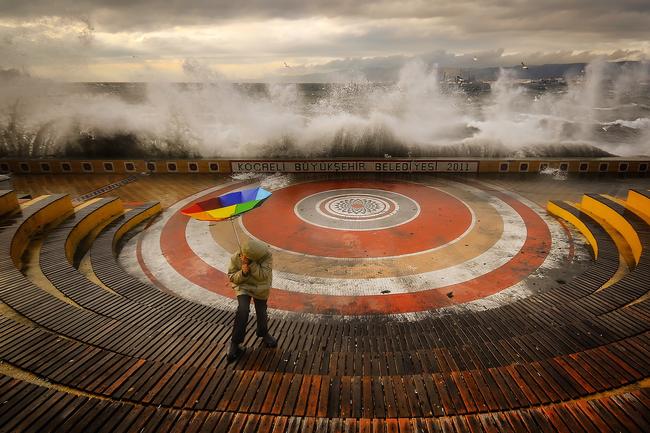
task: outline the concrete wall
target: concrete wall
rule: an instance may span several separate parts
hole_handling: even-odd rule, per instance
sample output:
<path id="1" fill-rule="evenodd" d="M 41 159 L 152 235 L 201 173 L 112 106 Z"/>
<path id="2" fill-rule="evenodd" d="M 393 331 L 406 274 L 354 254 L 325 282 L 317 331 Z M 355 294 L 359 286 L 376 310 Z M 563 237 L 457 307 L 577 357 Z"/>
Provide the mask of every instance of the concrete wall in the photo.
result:
<path id="1" fill-rule="evenodd" d="M 0 160 L 0 173 L 35 174 L 101 173 L 134 174 L 144 172 L 167 173 L 220 173 L 243 172 L 300 172 L 305 173 L 328 172 L 338 173 L 347 172 L 385 172 L 394 173 L 403 172 L 490 173 L 535 173 L 546 170 L 557 170 L 570 173 L 614 174 L 619 173 L 642 174 L 650 172 L 650 158 L 646 159 L 603 158 L 591 159 L 568 158 L 564 159 L 485 159 L 475 158 L 459 159 L 443 158 L 437 159 L 419 158 L 411 159 L 401 158 L 379 159 L 340 159 L 303 160 L 118 160 L 4 159 Z"/>

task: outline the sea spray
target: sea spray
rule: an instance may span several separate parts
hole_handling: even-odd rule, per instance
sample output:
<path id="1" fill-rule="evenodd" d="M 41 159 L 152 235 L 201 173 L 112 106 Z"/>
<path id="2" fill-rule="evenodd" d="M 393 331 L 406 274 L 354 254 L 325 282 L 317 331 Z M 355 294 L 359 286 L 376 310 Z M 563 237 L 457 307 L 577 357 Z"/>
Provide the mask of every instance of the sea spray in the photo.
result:
<path id="1" fill-rule="evenodd" d="M 453 87 L 442 87 L 437 70 L 421 62 L 406 64 L 395 84 L 379 84 L 361 80 L 344 84 L 284 85 L 232 85 L 199 64 L 188 62 L 184 67 L 192 84 L 59 84 L 23 77 L 8 79 L 0 83 L 0 156 L 172 157 L 262 157 L 413 156 L 600 156 L 609 154 L 634 155 L 648 153 L 648 106 L 647 65 L 624 69 L 622 74 L 612 75 L 609 64 L 599 63 L 586 67 L 585 75 L 562 88 L 532 93 L 512 74 L 503 70 L 488 95 L 471 95 Z"/>

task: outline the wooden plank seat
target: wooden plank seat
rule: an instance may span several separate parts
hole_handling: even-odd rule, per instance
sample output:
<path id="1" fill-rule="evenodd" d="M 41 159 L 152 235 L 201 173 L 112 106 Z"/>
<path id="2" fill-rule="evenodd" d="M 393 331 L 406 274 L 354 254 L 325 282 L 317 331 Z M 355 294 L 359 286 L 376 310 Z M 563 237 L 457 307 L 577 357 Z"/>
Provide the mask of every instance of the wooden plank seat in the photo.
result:
<path id="1" fill-rule="evenodd" d="M 51 296 L 44 296 L 43 292 L 23 276 L 18 269 L 20 265 L 20 259 L 26 247 L 29 238 L 49 223 L 71 211 L 72 207 L 69 197 L 65 195 L 51 195 L 29 204 L 19 213 L 12 216 L 0 224 L 0 283 L 0 300 L 19 313 L 33 313 L 38 316 L 48 312 L 60 312 L 61 304 L 69 305 Z M 62 315 L 57 318 L 69 325 L 84 318 L 88 320 L 85 328 L 79 328 L 78 337 L 90 336 L 90 329 L 94 334 L 99 330 L 104 330 L 111 324 L 106 319 L 92 315 L 83 316 L 87 313 L 82 311 L 78 314 Z M 54 316 L 41 321 L 41 326 L 47 327 L 58 320 Z"/>
<path id="2" fill-rule="evenodd" d="M 41 359 L 38 364 L 41 365 L 45 368 L 50 368 L 52 363 L 56 361 L 56 359 L 52 359 L 47 350 L 40 347 L 33 346 L 33 340 L 39 342 L 46 342 L 42 344 L 55 345 L 53 346 L 61 351 L 61 347 L 66 347 L 70 346 L 79 347 L 84 347 L 79 343 L 68 342 L 55 344 L 59 341 L 57 337 L 53 335 L 48 338 L 41 330 L 41 334 L 39 334 L 31 340 L 26 338 L 25 335 L 18 335 L 14 338 L 18 338 L 22 341 L 27 341 L 28 346 L 26 346 L 27 348 L 40 356 L 41 353 L 49 355 L 45 357 L 45 360 Z M 21 364 L 13 358 L 11 354 L 3 353 L 3 359 L 9 363 L 13 363 L 17 362 L 20 367 L 25 369 L 29 369 L 31 367 L 28 365 Z M 279 369 L 283 369 L 282 364 L 287 365 L 291 365 L 291 363 L 286 364 L 287 359 L 283 360 L 274 356 L 275 361 L 272 359 L 268 361 L 275 362 Z M 395 370 L 395 366 L 389 371 L 384 374 L 398 374 L 402 373 L 407 370 L 402 369 Z M 78 349 L 78 351 L 94 351 L 98 353 L 105 353 L 108 351 L 97 351 L 96 348 L 87 348 L 85 349 Z M 611 347 L 626 347 L 625 344 L 630 344 L 629 342 L 625 342 L 618 345 L 611 345 Z M 106 357 L 113 357 L 117 355 L 107 353 L 107 354 L 100 356 L 102 360 Z M 63 363 L 69 373 L 71 368 L 76 368 L 76 367 Z M 41 371 L 36 370 L 38 371 L 34 371 L 35 374 L 46 376 L 46 374 Z M 213 351 L 211 356 L 216 357 L 220 356 L 218 352 Z M 56 377 L 48 377 L 48 380 L 55 382 L 57 381 Z M 622 359 L 618 358 L 617 363 L 622 363 L 626 362 Z M 81 364 L 80 372 L 85 372 L 83 366 L 85 364 Z M 74 383 L 66 383 L 66 385 L 73 386 L 77 385 Z M 338 374 L 350 374 L 345 371 L 342 371 Z M 634 361 L 633 364 L 637 365 L 640 361 Z M 635 343 L 641 346 L 646 343 Z M 150 363 L 146 365 L 154 364 L 158 365 L 160 364 L 148 362 Z M 195 365 L 202 365 L 202 361 Z M 28 329 L 33 335 L 35 332 Z M 24 356 L 19 353 L 15 356 Z M 273 351 L 267 351 L 267 355 L 268 354 Z M 114 359 L 120 359 L 119 355 L 118 358 L 111 358 Z M 64 350 L 67 354 L 68 349 Z M 620 349 L 624 352 L 626 349 Z M 439 367 L 442 368 L 450 368 L 448 367 Z M 590 358 L 586 358 L 587 362 Z M 393 365 L 397 365 L 393 361 Z M 584 377 L 589 377 L 587 372 L 587 375 Z M 609 384 L 609 388 L 613 385 Z M 49 350 L 52 350 L 51 346 Z M 127 357 L 121 357 L 125 359 Z M 133 360 L 129 361 L 133 363 Z M 287 367 L 286 370 L 290 370 Z M 612 362 L 611 360 L 608 362 Z"/>
<path id="3" fill-rule="evenodd" d="M 29 220 L 40 214 L 31 208 L 21 216 L 9 221 L 0 233 L 0 239 L 9 247 L 0 252 L 0 276 L 6 284 L 0 287 L 0 300 L 14 310 L 37 325 L 60 335 L 131 356 L 149 355 L 154 359 L 177 360 L 184 356 L 183 352 L 174 349 L 192 346 L 198 341 L 205 346 L 213 345 L 212 337 L 226 334 L 226 327 L 202 323 L 174 316 L 173 311 L 163 314 L 156 310 L 145 311 L 136 304 L 140 315 L 133 313 L 128 320 L 117 320 L 85 308 L 78 308 L 55 297 L 37 287 L 34 283 L 25 277 L 17 268 L 10 251 L 16 250 L 17 258 L 26 245 L 26 240 L 21 248 L 16 247 L 15 235 L 25 226 L 38 226 L 39 222 Z M 79 284 L 90 284 L 73 268 L 66 278 L 75 278 Z M 51 202 L 56 203 L 62 196 L 36 202 L 39 208 L 47 209 Z M 104 292 L 105 296 L 112 297 L 113 305 L 116 299 L 125 299 Z M 58 263 L 62 266 L 70 266 L 63 257 Z M 27 239 L 29 235 L 25 234 L 20 237 Z M 145 346 L 141 341 L 148 341 Z"/>
<path id="4" fill-rule="evenodd" d="M 650 247 L 650 225 L 639 215 L 646 209 L 632 207 L 630 210 L 622 204 L 601 195 L 593 194 L 587 194 L 589 198 L 610 210 L 622 218 L 629 227 L 622 227 L 621 231 L 631 230 L 632 232 L 627 234 L 632 238 L 629 241 L 631 248 L 634 243 L 637 245 L 633 248 L 639 252 L 634 254 L 637 262 L 637 266 L 650 266 L 650 253 L 644 250 Z M 648 193 L 649 199 L 650 201 L 650 193 Z M 620 229 L 616 225 L 615 228 Z"/>
<path id="5" fill-rule="evenodd" d="M 575 353 L 613 341 L 620 341 L 648 330 L 648 306 L 645 302 L 628 307 L 624 312 L 613 312 L 587 322 L 579 322 L 556 328 L 500 339 L 488 334 L 482 341 L 468 333 L 469 338 L 456 342 L 444 342 L 443 338 L 421 334 L 400 338 L 401 347 L 396 347 L 393 338 L 385 336 L 352 337 L 333 336 L 329 339 L 297 339 L 290 333 L 276 333 L 280 339 L 279 348 L 274 356 L 283 361 L 279 367 L 272 362 L 255 368 L 265 370 L 284 369 L 297 372 L 310 372 L 319 371 L 325 374 L 342 370 L 349 374 L 360 374 L 370 369 L 377 371 L 380 365 L 390 365 L 398 371 L 427 372 L 434 371 L 447 365 L 456 366 L 446 368 L 464 368 L 468 366 L 491 367 L 517 362 L 540 360 L 548 356 Z M 263 353 L 263 349 L 254 348 L 243 358 L 242 365 L 248 365 L 248 356 L 255 358 Z M 396 361 L 403 367 L 395 367 Z M 444 337 L 444 329 L 439 335 Z"/>
<path id="6" fill-rule="evenodd" d="M 490 346 L 488 351 L 482 353 L 476 347 L 472 353 L 469 348 L 466 352 L 455 350 L 438 349 L 429 351 L 425 350 L 414 352 L 407 357 L 402 354 L 389 354 L 383 359 L 375 354 L 346 352 L 340 354 L 316 351 L 304 357 L 297 357 L 274 351 L 265 350 L 258 353 L 253 352 L 245 357 L 237 368 L 249 368 L 253 365 L 256 370 L 277 370 L 283 372 L 306 373 L 316 373 L 332 375 L 394 374 L 451 371 L 461 371 L 474 368 L 487 368 L 521 362 L 528 362 L 532 359 L 544 360 L 546 357 L 558 355 L 548 351 L 549 342 L 538 340 L 530 340 L 540 348 L 535 350 L 533 346 L 528 347 L 507 344 Z M 222 363 L 222 350 L 219 346 L 202 351 L 196 350 L 188 351 L 182 363 L 197 366 L 219 367 Z M 213 361 L 203 364 L 201 356 L 207 356 L 208 351 Z M 573 341 L 569 340 L 557 344 L 571 345 Z M 416 366 L 429 364 L 433 366 L 425 368 Z M 538 350 L 541 356 L 530 356 Z M 498 357 L 501 361 L 495 362 L 489 360 Z M 264 365 L 258 365 L 266 357 Z M 581 353 L 577 351 L 569 354 Z M 59 338 L 53 334 L 54 339 Z M 622 339 L 621 344 L 626 343 Z"/>
<path id="7" fill-rule="evenodd" d="M 628 195 L 626 199 L 626 206 L 639 214 L 646 222 L 650 223 L 650 190 L 634 189 L 628 190 Z"/>
<path id="8" fill-rule="evenodd" d="M 627 236 L 631 238 L 630 243 L 637 245 L 633 247 L 635 254 L 636 266 L 624 283 L 625 293 L 617 292 L 619 299 L 626 299 L 632 302 L 635 297 L 641 296 L 647 293 L 649 288 L 648 283 L 650 280 L 650 224 L 645 218 L 644 210 L 646 212 L 644 205 L 638 204 L 629 208 L 618 202 L 600 195 L 590 195 L 590 199 L 596 202 L 601 206 L 605 207 L 615 213 L 619 217 L 624 219 L 626 224 L 621 230 L 627 232 Z M 603 296 L 613 297 L 614 293 L 608 293 Z"/>
<path id="9" fill-rule="evenodd" d="M 353 376 L 343 375 L 306 375 L 283 372 L 267 372 L 168 364 L 131 358 L 69 340 L 62 340 L 42 330 L 30 328 L 2 320 L 3 328 L 11 327 L 15 331 L 12 339 L 3 339 L 0 349 L 3 361 L 55 383 L 110 398 L 172 407 L 213 410 L 232 406 L 240 412 L 281 414 L 285 399 L 298 399 L 298 390 L 304 386 L 317 386 L 319 391 L 303 396 L 305 407 L 317 407 L 323 417 L 349 416 L 354 409 L 348 405 L 351 401 L 360 406 L 365 401 L 367 416 L 379 418 L 399 416 L 426 416 L 421 409 L 435 405 L 429 410 L 437 415 L 487 412 L 490 406 L 513 409 L 579 398 L 634 383 L 648 376 L 647 349 L 650 337 L 647 333 L 618 342 L 587 350 L 574 356 L 559 356 L 532 363 L 519 363 L 486 369 L 476 369 L 419 374 L 393 374 Z M 251 389 L 258 391 L 253 399 L 244 401 L 242 393 Z M 490 394 L 483 394 L 482 389 L 481 384 L 487 384 Z"/>
<path id="10" fill-rule="evenodd" d="M 646 190 L 642 189 L 635 188 L 635 189 L 628 190 L 639 195 L 643 196 L 647 199 L 650 200 L 650 190 L 644 189 Z"/>
<path id="11" fill-rule="evenodd" d="M 0 190 L 0 217 L 7 215 L 17 210 L 19 205 L 16 193 L 12 190 Z"/>
<path id="12" fill-rule="evenodd" d="M 650 245 L 650 238 L 646 235 L 650 226 L 632 212 L 628 211 L 621 205 L 605 198 L 601 196 L 590 195 L 588 199 L 592 202 L 597 201 L 602 205 L 615 212 L 621 212 L 620 216 L 625 218 L 629 230 L 633 231 L 633 235 L 639 244 L 638 249 L 638 253 L 635 259 L 638 263 L 642 256 L 644 263 L 617 283 L 605 290 L 601 290 L 594 294 L 593 298 L 597 301 L 608 303 L 616 302 L 625 304 L 633 301 L 644 294 L 643 287 L 637 284 L 639 277 L 644 275 L 648 270 L 647 262 L 650 261 L 650 251 L 646 250 L 642 251 L 641 244 Z M 585 219 L 584 215 L 573 207 L 575 214 L 582 214 L 581 219 Z M 569 205 L 564 204 L 568 210 Z M 640 235 L 644 239 L 638 239 Z"/>
<path id="13" fill-rule="evenodd" d="M 641 240 L 637 231 L 645 229 L 646 223 L 637 215 L 633 212 L 629 211 L 623 205 L 598 194 L 585 194 L 582 199 L 581 204 L 582 208 L 593 213 L 611 225 L 620 234 L 631 250 L 635 264 L 638 264 L 642 251 Z"/>
<path id="14" fill-rule="evenodd" d="M 61 194 L 42 196 L 28 202 L 20 212 L 11 216 L 5 220 L 0 222 L 1 238 L 3 242 L 0 247 L 2 254 L 11 260 L 15 267 L 20 267 L 21 258 L 27 246 L 28 240 L 33 234 L 43 230 L 46 225 L 55 221 L 55 220 L 72 211 L 72 205 L 69 196 Z"/>
<path id="15" fill-rule="evenodd" d="M 80 235 L 76 231 L 80 224 L 95 214 L 104 207 L 113 203 L 116 199 L 101 199 L 76 213 L 46 235 L 41 248 L 40 261 L 40 267 L 43 273 L 60 291 L 83 307 L 102 315 L 122 321 L 133 322 L 137 326 L 142 324 L 142 318 L 150 315 L 151 307 L 142 305 L 120 295 L 108 291 L 89 280 L 76 269 L 70 262 L 74 250 L 67 248 L 71 238 Z M 172 308 L 156 309 L 157 314 L 156 323 L 170 323 L 179 314 Z M 185 332 L 192 330 L 186 327 Z"/>
<path id="16" fill-rule="evenodd" d="M 140 216 L 148 213 L 157 203 L 147 203 L 130 210 L 107 226 L 92 244 L 90 254 L 93 271 L 101 282 L 119 294 L 140 304 L 157 308 L 174 310 L 178 315 L 195 318 L 200 321 L 223 323 L 229 323 L 232 313 L 194 302 L 168 294 L 142 282 L 130 274 L 124 271 L 117 261 L 116 256 L 116 246 L 128 227 L 139 220 Z"/>
<path id="17" fill-rule="evenodd" d="M 647 282 L 650 277 L 650 236 L 650 227 L 645 220 L 619 203 L 599 195 L 587 195 L 590 209 L 602 212 L 604 208 L 624 220 L 624 224 L 611 215 L 608 216 L 610 223 L 624 231 L 632 244 L 636 244 L 635 249 L 635 260 L 637 264 L 633 272 L 627 275 L 620 281 L 607 290 L 600 291 L 593 297 L 598 301 L 606 303 L 630 303 L 647 293 Z"/>
<path id="18" fill-rule="evenodd" d="M 615 396 L 604 396 L 589 400 L 578 400 L 530 408 L 497 410 L 476 414 L 410 417 L 401 415 L 382 419 L 347 416 L 326 418 L 317 414 L 296 415 L 283 413 L 273 414 L 247 414 L 225 409 L 212 411 L 184 410 L 148 405 L 134 405 L 119 401 L 72 395 L 0 375 L 0 389 L 5 397 L 0 405 L 0 420 L 7 431 L 18 432 L 36 431 L 43 432 L 67 432 L 71 431 L 108 432 L 214 432 L 238 431 L 275 432 L 402 432 L 532 432 L 643 432 L 648 431 L 648 412 L 650 408 L 650 392 L 646 389 L 629 391 Z"/>

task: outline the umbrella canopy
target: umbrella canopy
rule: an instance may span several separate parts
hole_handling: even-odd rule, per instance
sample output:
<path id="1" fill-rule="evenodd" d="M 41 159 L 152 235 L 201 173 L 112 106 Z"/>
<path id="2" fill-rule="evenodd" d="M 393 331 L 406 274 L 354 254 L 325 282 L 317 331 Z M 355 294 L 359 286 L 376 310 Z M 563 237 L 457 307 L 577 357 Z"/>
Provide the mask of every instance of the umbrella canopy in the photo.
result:
<path id="1" fill-rule="evenodd" d="M 198 220 L 207 221 L 220 221 L 235 217 L 253 209 L 259 206 L 267 199 L 271 196 L 272 193 L 260 187 L 241 191 L 237 191 L 196 203 L 180 211 L 183 214 Z"/>

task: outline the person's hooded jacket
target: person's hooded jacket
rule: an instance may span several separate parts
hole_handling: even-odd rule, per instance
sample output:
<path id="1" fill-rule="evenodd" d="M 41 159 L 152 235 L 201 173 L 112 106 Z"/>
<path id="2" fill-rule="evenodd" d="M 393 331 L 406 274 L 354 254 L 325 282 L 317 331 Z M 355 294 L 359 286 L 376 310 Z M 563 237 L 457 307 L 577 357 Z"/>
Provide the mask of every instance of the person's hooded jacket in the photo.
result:
<path id="1" fill-rule="evenodd" d="M 241 270 L 242 264 L 239 252 L 232 255 L 228 273 L 231 284 L 237 295 L 248 295 L 254 298 L 264 300 L 268 299 L 272 282 L 272 254 L 267 244 L 254 240 L 249 240 L 244 242 L 241 249 L 243 254 L 249 258 L 249 271 L 248 275 L 244 275 Z"/>

